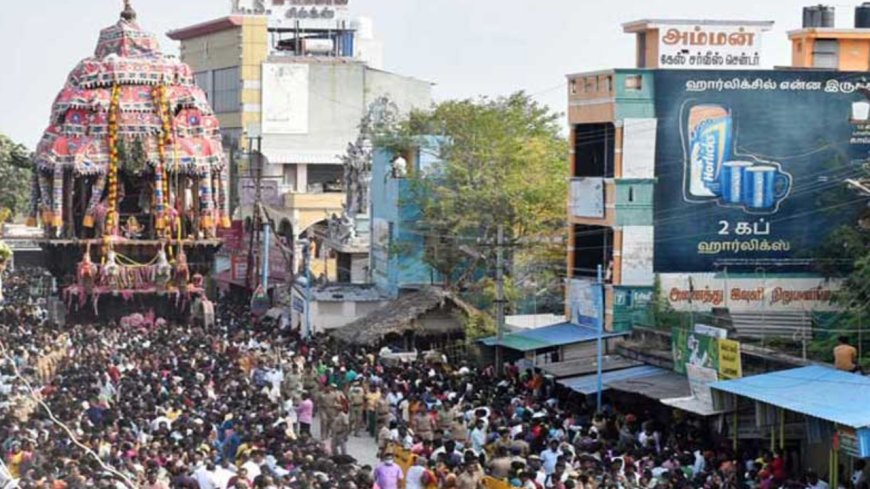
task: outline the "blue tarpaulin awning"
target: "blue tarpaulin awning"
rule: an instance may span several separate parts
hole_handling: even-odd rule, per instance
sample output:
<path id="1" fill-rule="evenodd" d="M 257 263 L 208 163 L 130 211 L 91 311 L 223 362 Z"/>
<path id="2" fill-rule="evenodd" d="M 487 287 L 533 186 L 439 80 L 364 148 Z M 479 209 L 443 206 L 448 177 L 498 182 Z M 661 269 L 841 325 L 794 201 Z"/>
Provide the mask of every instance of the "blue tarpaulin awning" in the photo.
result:
<path id="1" fill-rule="evenodd" d="M 502 346 L 522 352 L 555 347 L 577 343 L 595 341 L 598 336 L 597 330 L 591 327 L 565 322 L 539 328 L 519 331 L 503 335 Z M 497 338 L 494 336 L 478 340 L 486 346 L 497 346 Z M 616 333 L 612 332 L 605 332 L 601 337 L 605 339 L 627 335 L 627 332 Z"/>
<path id="2" fill-rule="evenodd" d="M 730 393 L 781 408 L 856 429 L 870 427 L 870 408 L 866 405 L 870 399 L 870 378 L 820 366 L 808 366 L 731 380 L 718 382 L 711 384 L 714 393 Z"/>
<path id="3" fill-rule="evenodd" d="M 664 375 L 670 371 L 657 367 L 646 365 L 602 373 L 602 385 L 604 389 L 609 389 L 608 384 L 630 379 L 634 379 Z M 563 379 L 558 381 L 562 385 L 579 393 L 587 395 L 597 392 L 597 374 L 590 374 L 581 376 Z"/>

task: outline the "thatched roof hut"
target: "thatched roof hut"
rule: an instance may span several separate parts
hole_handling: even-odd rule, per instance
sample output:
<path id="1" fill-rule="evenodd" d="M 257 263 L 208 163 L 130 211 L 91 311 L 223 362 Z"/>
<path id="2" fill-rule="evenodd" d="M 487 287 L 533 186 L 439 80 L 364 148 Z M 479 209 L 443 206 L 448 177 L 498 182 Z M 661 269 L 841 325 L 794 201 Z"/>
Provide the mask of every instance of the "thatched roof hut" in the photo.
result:
<path id="1" fill-rule="evenodd" d="M 464 318 L 476 313 L 474 308 L 444 289 L 430 287 L 403 295 L 366 316 L 344 326 L 331 331 L 331 335 L 343 343 L 365 346 L 375 346 L 389 336 L 441 337 L 462 335 Z"/>

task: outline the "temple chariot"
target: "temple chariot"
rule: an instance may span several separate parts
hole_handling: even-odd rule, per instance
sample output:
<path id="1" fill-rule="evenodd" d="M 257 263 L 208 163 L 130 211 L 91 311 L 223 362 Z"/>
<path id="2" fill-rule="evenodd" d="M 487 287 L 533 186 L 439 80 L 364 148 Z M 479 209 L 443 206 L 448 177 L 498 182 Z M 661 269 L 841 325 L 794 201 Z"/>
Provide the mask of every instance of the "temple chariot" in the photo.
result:
<path id="1" fill-rule="evenodd" d="M 165 317 L 189 314 L 191 305 L 204 297 L 203 276 L 209 272 L 221 242 L 216 238 L 218 229 L 230 225 L 228 194 L 229 167 L 223 150 L 219 124 L 203 90 L 195 85 L 191 67 L 161 52 L 155 36 L 142 30 L 128 1 L 118 23 L 101 31 L 94 55 L 81 61 L 73 70 L 53 104 L 50 122 L 35 152 L 31 220 L 41 220 L 45 233 L 46 264 L 58 281 L 68 314 L 106 320 L 137 312 L 153 311 Z"/>

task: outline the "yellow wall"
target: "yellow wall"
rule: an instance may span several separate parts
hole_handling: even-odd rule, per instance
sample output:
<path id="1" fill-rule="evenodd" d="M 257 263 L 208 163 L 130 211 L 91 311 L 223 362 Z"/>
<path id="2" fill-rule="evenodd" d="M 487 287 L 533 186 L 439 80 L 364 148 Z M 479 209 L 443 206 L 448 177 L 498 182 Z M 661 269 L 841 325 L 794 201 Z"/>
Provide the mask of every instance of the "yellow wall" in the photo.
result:
<path id="1" fill-rule="evenodd" d="M 249 16 L 244 18 L 242 26 L 228 29 L 181 41 L 181 60 L 190 65 L 194 72 L 223 69 L 238 66 L 241 74 L 240 84 L 249 81 L 257 82 L 261 81 L 262 63 L 267 59 L 269 50 L 268 41 L 267 21 L 266 17 Z M 223 113 L 217 115 L 222 128 L 245 128 L 250 123 L 260 121 L 260 111 L 247 111 L 249 112 Z M 260 106 L 261 101 L 261 92 L 259 88 L 246 88 L 241 89 L 241 104 Z"/>
<path id="2" fill-rule="evenodd" d="M 262 65 L 268 58 L 269 48 L 267 22 L 267 17 L 258 17 L 250 16 L 244 18 L 242 29 L 241 62 L 241 76 L 243 82 L 260 82 L 262 78 Z M 257 88 L 246 88 L 242 90 L 241 100 L 243 104 L 260 106 L 261 102 L 261 90 Z M 255 111 L 246 111 L 242 116 L 241 127 L 245 128 L 248 124 L 262 121 L 260 110 Z"/>

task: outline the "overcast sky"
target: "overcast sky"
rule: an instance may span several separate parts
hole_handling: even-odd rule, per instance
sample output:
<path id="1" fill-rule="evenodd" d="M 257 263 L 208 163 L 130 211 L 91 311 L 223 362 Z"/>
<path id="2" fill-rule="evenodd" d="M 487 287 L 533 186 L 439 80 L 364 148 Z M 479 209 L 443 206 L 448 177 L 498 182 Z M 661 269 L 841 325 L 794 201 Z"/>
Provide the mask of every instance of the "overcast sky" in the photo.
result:
<path id="1" fill-rule="evenodd" d="M 736 0 L 704 2 L 691 0 L 349 0 L 354 13 L 374 18 L 376 35 L 385 42 L 385 69 L 435 82 L 436 99 L 506 94 L 523 88 L 562 113 L 565 109 L 564 74 L 633 65 L 633 37 L 622 33 L 621 23 L 642 18 L 734 19 L 776 21 L 775 27 L 764 39 L 767 66 L 788 64 L 790 49 L 785 32 L 800 26 L 802 6 L 818 2 L 806 0 Z M 77 61 L 93 53 L 99 29 L 117 21 L 121 0 L 1 0 L 0 44 L 5 65 L 0 81 L 0 131 L 33 148 L 47 124 L 51 103 Z M 165 52 L 177 53 L 177 44 L 164 36 L 167 31 L 228 14 L 230 0 L 133 0 L 143 28 L 159 33 Z M 854 4 L 837 4 L 839 26 L 851 26 Z"/>

